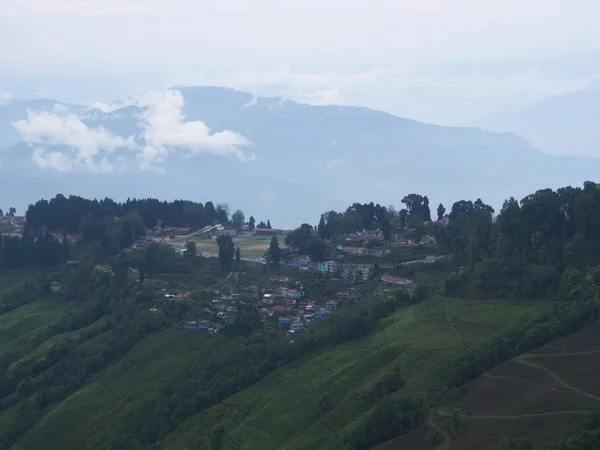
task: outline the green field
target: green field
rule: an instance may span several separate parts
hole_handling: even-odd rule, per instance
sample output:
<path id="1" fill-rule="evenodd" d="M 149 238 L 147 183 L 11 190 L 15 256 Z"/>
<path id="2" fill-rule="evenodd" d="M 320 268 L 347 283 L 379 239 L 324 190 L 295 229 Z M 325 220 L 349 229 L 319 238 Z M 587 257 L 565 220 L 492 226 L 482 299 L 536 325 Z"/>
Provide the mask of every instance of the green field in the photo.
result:
<path id="1" fill-rule="evenodd" d="M 269 247 L 272 237 L 268 236 L 234 236 L 233 241 L 235 246 L 240 248 L 240 251 L 243 258 L 258 258 L 263 256 L 265 252 Z M 218 246 L 215 238 L 208 238 L 194 237 L 190 239 L 196 242 L 197 249 L 209 252 L 214 254 L 218 254 Z M 185 245 L 186 240 L 179 240 L 175 239 L 167 242 L 172 245 Z M 285 236 L 279 236 L 278 239 L 281 247 L 283 247 Z"/>
<path id="2" fill-rule="evenodd" d="M 370 392 L 371 386 L 385 369 L 398 369 L 406 383 L 400 393 L 408 395 L 422 395 L 458 357 L 481 346 L 511 326 L 527 324 L 535 314 L 552 309 L 552 304 L 543 302 L 473 301 L 438 298 L 400 310 L 390 317 L 381 321 L 379 330 L 366 339 L 326 349 L 274 372 L 255 385 L 232 396 L 223 402 L 188 420 L 162 442 L 161 447 L 174 449 L 190 447 L 208 437 L 211 429 L 218 424 L 224 425 L 227 431 L 223 449 L 289 449 L 344 448 L 343 439 L 361 419 L 362 415 L 378 402 Z M 319 403 L 325 396 L 329 405 L 326 412 L 320 410 Z"/>

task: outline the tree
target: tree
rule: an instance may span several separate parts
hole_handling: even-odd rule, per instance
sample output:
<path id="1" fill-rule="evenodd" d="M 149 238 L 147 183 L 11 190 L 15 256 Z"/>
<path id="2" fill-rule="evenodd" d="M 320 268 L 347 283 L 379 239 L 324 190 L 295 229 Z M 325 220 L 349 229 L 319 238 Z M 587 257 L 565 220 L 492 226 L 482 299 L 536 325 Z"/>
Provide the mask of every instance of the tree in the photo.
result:
<path id="1" fill-rule="evenodd" d="M 257 226 L 256 228 L 266 229 L 267 227 L 267 226 L 264 221 L 261 221 Z"/>
<path id="2" fill-rule="evenodd" d="M 240 249 L 238 246 L 236 249 L 235 256 L 238 267 L 239 266 L 241 258 L 241 254 Z"/>
<path id="3" fill-rule="evenodd" d="M 186 251 L 185 253 L 186 257 L 190 258 L 194 258 L 196 255 L 197 246 L 195 241 L 187 241 L 186 246 Z"/>
<path id="4" fill-rule="evenodd" d="M 440 203 L 437 209 L 437 220 L 440 221 L 443 219 L 446 210 L 442 203 Z"/>
<path id="5" fill-rule="evenodd" d="M 3 212 L 1 208 L 0 211 L 0 217 L 3 217 Z"/>
<path id="6" fill-rule="evenodd" d="M 266 228 L 271 229 L 272 229 L 271 225 L 270 220 L 267 220 Z"/>
<path id="7" fill-rule="evenodd" d="M 273 236 L 270 243 L 269 252 L 270 256 L 270 260 L 272 264 L 279 264 L 279 263 L 281 259 L 281 250 L 279 247 L 278 238 L 275 236 Z"/>
<path id="8" fill-rule="evenodd" d="M 286 242 L 290 247 L 297 248 L 300 252 L 304 254 L 306 253 L 305 248 L 306 242 L 311 238 L 312 234 L 312 226 L 304 222 L 300 227 L 289 234 L 286 238 Z"/>
<path id="9" fill-rule="evenodd" d="M 319 236 L 323 239 L 330 239 L 331 237 L 331 233 L 328 225 L 325 219 L 325 214 L 322 214 L 318 226 L 317 224 L 317 229 Z"/>
<path id="10" fill-rule="evenodd" d="M 232 214 L 232 223 L 237 232 L 240 232 L 245 221 L 245 217 L 242 211 L 238 210 Z"/>
<path id="11" fill-rule="evenodd" d="M 325 243 L 322 239 L 318 238 L 311 238 L 306 241 L 305 247 L 305 252 L 310 256 L 311 260 L 315 262 L 322 261 L 326 258 L 325 257 L 327 247 Z"/>
<path id="12" fill-rule="evenodd" d="M 231 268 L 232 263 L 235 251 L 233 241 L 231 236 L 227 235 L 217 236 L 217 243 L 219 247 L 219 259 L 222 269 L 226 270 Z"/>
<path id="13" fill-rule="evenodd" d="M 8 215 L 12 217 L 14 217 L 16 213 L 16 209 L 14 207 L 10 207 L 9 210 L 9 211 Z"/>
<path id="14" fill-rule="evenodd" d="M 248 224 L 249 226 L 249 230 L 252 231 L 255 229 L 255 220 L 253 216 L 250 216 Z"/>

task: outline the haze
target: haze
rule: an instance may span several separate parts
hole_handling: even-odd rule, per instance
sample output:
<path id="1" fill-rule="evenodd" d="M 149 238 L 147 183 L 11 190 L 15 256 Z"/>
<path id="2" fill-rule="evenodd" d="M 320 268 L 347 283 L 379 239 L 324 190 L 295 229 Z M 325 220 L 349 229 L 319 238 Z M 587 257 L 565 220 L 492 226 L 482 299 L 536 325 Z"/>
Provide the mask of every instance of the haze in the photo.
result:
<path id="1" fill-rule="evenodd" d="M 50 97 L 81 104 L 105 103 L 171 85 L 217 85 L 231 87 L 262 95 L 276 95 L 314 104 L 340 104 L 366 106 L 412 119 L 444 125 L 460 125 L 495 113 L 512 111 L 552 95 L 576 91 L 587 87 L 600 73 L 600 32 L 595 22 L 600 12 L 600 3 L 589 0 L 575 2 L 518 0 L 500 2 L 467 0 L 441 1 L 269 1 L 251 2 L 237 1 L 220 2 L 177 0 L 108 0 L 103 2 L 82 0 L 5 0 L 0 3 L 0 87 L 4 97 Z"/>

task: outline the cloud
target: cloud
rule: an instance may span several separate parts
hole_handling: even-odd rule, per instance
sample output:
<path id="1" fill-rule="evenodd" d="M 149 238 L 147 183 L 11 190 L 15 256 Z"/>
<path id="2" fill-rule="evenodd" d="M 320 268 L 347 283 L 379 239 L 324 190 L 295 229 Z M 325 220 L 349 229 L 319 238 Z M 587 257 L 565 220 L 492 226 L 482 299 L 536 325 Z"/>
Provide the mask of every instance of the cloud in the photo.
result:
<path id="1" fill-rule="evenodd" d="M 121 108 L 138 104 L 139 100 L 135 98 L 129 98 L 123 100 L 115 101 L 108 103 L 101 103 L 97 102 L 92 104 L 91 108 L 98 109 L 105 113 L 110 113 L 115 111 Z"/>
<path id="2" fill-rule="evenodd" d="M 141 98 L 139 104 L 146 107 L 141 117 L 144 129 L 143 136 L 146 146 L 144 154 L 140 159 L 144 162 L 143 168 L 147 169 L 163 162 L 170 153 L 182 150 L 190 156 L 207 153 L 219 156 L 233 156 L 243 161 L 255 159 L 254 155 L 247 157 L 240 148 L 250 145 L 250 143 L 245 137 L 238 133 L 228 130 L 213 133 L 202 121 L 192 121 L 186 122 L 183 113 L 184 100 L 181 91 L 169 89 L 167 90 L 149 92 Z"/>
<path id="3" fill-rule="evenodd" d="M 184 99 L 180 91 L 175 90 L 151 91 L 135 102 L 144 109 L 138 118 L 142 130 L 141 137 L 136 141 L 133 136 L 125 137 L 114 135 L 101 126 L 97 127 L 90 127 L 83 122 L 80 117 L 70 113 L 63 105 L 56 104 L 52 113 L 28 111 L 28 118 L 11 123 L 25 142 L 33 148 L 32 159 L 39 167 L 64 172 L 85 170 L 104 173 L 128 170 L 132 161 L 139 170 L 164 171 L 163 166 L 171 155 L 178 153 L 188 157 L 206 153 L 224 157 L 232 156 L 243 161 L 255 159 L 254 155 L 248 156 L 240 149 L 251 144 L 242 134 L 227 130 L 213 132 L 201 121 L 185 121 L 183 114 Z"/>
<path id="4" fill-rule="evenodd" d="M 53 109 L 53 113 L 58 115 L 63 114 L 65 114 L 69 112 L 69 108 L 66 105 L 58 103 L 54 105 Z"/>
<path id="5" fill-rule="evenodd" d="M 64 171 L 79 169 L 84 169 L 94 172 L 112 172 L 118 168 L 109 161 L 109 157 L 119 148 L 132 149 L 137 148 L 133 137 L 123 138 L 112 134 L 102 127 L 90 128 L 85 124 L 74 114 L 60 115 L 53 113 L 28 111 L 28 118 L 11 123 L 18 132 L 24 141 L 35 148 L 32 159 L 41 167 Z M 65 151 L 48 151 L 48 147 L 59 147 L 65 147 Z"/>

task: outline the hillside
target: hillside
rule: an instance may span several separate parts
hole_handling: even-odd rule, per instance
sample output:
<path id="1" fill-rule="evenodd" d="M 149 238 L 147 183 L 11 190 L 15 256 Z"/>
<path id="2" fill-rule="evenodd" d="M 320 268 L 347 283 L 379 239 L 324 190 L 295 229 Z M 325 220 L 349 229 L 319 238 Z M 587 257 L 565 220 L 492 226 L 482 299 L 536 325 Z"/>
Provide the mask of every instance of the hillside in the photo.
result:
<path id="1" fill-rule="evenodd" d="M 128 167 L 108 174 L 97 167 L 92 173 L 67 168 L 57 172 L 51 167 L 64 162 L 59 158 L 43 162 L 43 170 L 32 161 L 32 147 L 68 154 L 83 141 L 67 142 L 62 131 L 51 139 L 30 137 L 32 146 L 20 145 L 2 153 L 1 187 L 20 209 L 49 192 L 99 197 L 108 196 L 118 199 L 153 196 L 161 199 L 209 197 L 272 219 L 282 227 L 292 227 L 328 209 L 336 209 L 356 201 L 369 201 L 374 198 L 384 205 L 397 203 L 401 192 L 426 192 L 435 202 L 450 203 L 459 198 L 468 198 L 473 191 L 498 209 L 508 196 L 521 197 L 541 185 L 555 188 L 592 179 L 600 168 L 600 163 L 594 159 L 549 156 L 539 152 L 523 138 L 509 133 L 493 133 L 474 128 L 450 128 L 420 123 L 370 109 L 344 106 L 312 106 L 278 98 L 257 98 L 247 93 L 216 87 L 179 88 L 185 102 L 181 111 L 171 105 L 166 111 L 180 112 L 181 116 L 157 116 L 151 127 L 159 134 L 146 134 L 147 124 L 140 118 L 148 111 L 145 107 L 129 106 L 107 113 L 94 109 L 79 114 L 80 120 L 91 130 L 102 128 L 114 136 L 133 139 L 141 152 L 149 135 L 169 154 L 158 166 L 163 172 L 139 170 L 140 155 L 135 156 L 131 148 L 101 151 L 96 158 L 98 165 L 104 156 L 117 166 L 126 160 Z M 201 121 L 215 133 L 226 130 L 243 136 L 250 144 L 239 148 L 246 160 L 237 159 L 235 153 L 202 136 L 202 128 L 184 136 L 196 121 Z M 61 142 L 52 147 L 48 142 Z"/>

